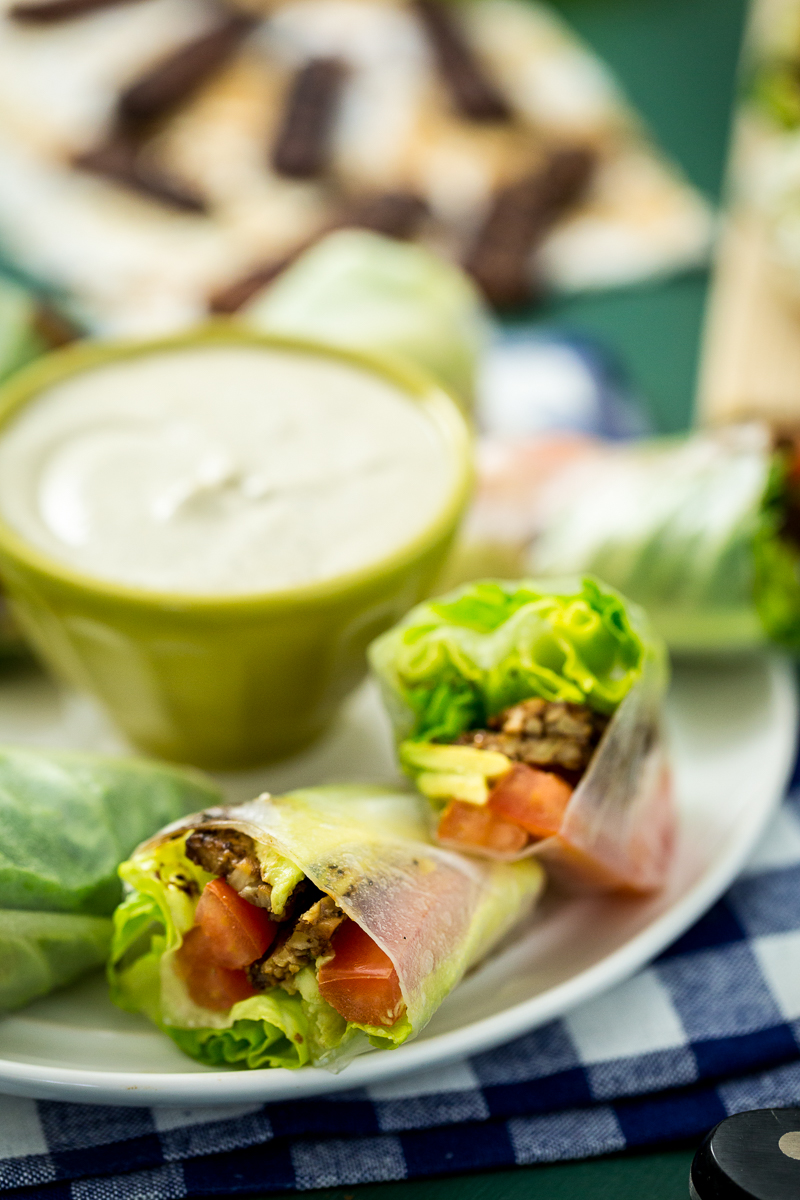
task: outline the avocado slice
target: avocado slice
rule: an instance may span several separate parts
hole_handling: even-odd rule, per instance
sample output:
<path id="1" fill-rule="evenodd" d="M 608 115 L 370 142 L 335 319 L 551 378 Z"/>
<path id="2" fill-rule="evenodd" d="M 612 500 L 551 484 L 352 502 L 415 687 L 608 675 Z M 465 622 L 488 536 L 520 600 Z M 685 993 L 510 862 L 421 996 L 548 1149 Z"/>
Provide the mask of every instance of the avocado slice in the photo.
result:
<path id="1" fill-rule="evenodd" d="M 496 778 L 508 772 L 512 766 L 512 761 L 500 752 L 480 749 L 475 747 L 422 742 L 406 741 L 401 744 L 399 753 L 402 765 L 410 770 L 474 776 L 490 779 Z"/>
<path id="2" fill-rule="evenodd" d="M 424 795 L 432 799 L 456 799 L 470 802 L 477 805 L 485 805 L 489 796 L 489 788 L 484 777 L 478 774 L 470 774 L 435 772 L 422 772 L 416 779 L 417 786 Z"/>

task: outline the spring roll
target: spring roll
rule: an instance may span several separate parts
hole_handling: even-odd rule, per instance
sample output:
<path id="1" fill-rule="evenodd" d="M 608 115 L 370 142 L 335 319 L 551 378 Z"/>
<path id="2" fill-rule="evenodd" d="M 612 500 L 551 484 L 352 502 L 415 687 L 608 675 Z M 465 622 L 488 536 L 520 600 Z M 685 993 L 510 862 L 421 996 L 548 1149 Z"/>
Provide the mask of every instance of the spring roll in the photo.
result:
<path id="1" fill-rule="evenodd" d="M 674 834 L 674 815 L 659 714 L 667 680 L 665 648 L 638 608 L 589 577 L 557 588 L 529 580 L 518 582 L 481 581 L 415 607 L 404 620 L 373 643 L 369 655 L 395 729 L 401 765 L 429 801 L 437 841 L 473 854 L 511 862 L 536 856 L 574 887 L 649 891 L 663 884 L 670 861 Z"/>
<path id="2" fill-rule="evenodd" d="M 736 653 L 774 642 L 796 652 L 800 649 L 800 441 L 774 441 L 765 425 L 750 424 L 634 443 L 612 443 L 586 437 L 544 436 L 516 440 L 484 439 L 480 447 L 478 492 L 442 581 L 443 589 L 490 574 L 560 579 L 568 575 L 595 574 L 644 607 L 654 628 L 676 653 Z"/>
<path id="3" fill-rule="evenodd" d="M 775 447 L 765 426 L 748 425 L 612 448 L 590 462 L 576 464 L 551 480 L 536 508 L 527 567 L 539 576 L 561 577 L 564 573 L 593 572 L 645 607 L 652 622 L 675 652 L 736 652 L 773 641 L 795 651 L 800 650 L 800 449 L 790 444 Z"/>
<path id="4" fill-rule="evenodd" d="M 416 1035 L 470 966 L 480 960 L 531 907 L 542 886 L 543 872 L 535 863 L 477 863 L 429 844 L 425 806 L 418 796 L 363 785 L 311 788 L 226 808 L 212 808 L 171 826 L 141 846 L 119 870 L 128 892 L 117 912 L 109 972 L 112 999 L 121 1007 L 146 1014 L 188 1054 L 208 1065 L 297 1068 L 309 1064 L 337 1069 L 369 1046 L 391 1048 Z"/>
<path id="5" fill-rule="evenodd" d="M 203 803 L 216 803 L 221 797 L 215 786 L 193 773 L 136 760 L 114 760 L 92 755 L 3 748 L 0 755 L 0 1011 L 16 1008 L 104 964 L 109 954 L 112 927 L 110 918 L 123 893 L 116 867 L 145 835 Z"/>

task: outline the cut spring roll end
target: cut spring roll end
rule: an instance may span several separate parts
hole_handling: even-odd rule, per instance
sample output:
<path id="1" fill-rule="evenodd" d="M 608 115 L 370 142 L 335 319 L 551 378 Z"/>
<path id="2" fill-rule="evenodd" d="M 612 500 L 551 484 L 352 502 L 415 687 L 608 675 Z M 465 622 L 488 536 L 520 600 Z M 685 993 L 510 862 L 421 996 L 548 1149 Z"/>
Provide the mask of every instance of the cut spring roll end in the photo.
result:
<path id="1" fill-rule="evenodd" d="M 482 581 L 417 607 L 397 626 L 372 644 L 370 656 L 398 737 L 400 764 L 429 802 L 435 834 L 441 844 L 482 857 L 511 861 L 537 855 L 574 887 L 649 891 L 663 884 L 672 855 L 675 819 L 660 726 L 660 708 L 667 681 L 666 652 L 641 611 L 618 593 L 589 578 L 561 586 L 532 582 Z"/>
<path id="2" fill-rule="evenodd" d="M 493 946 L 532 907 L 545 878 L 535 862 L 476 864 L 426 843 L 426 812 L 419 797 L 364 787 L 311 789 L 200 814 L 165 830 L 140 848 L 119 871 L 129 891 L 116 914 L 109 973 L 112 999 L 123 1008 L 144 1013 L 189 1054 L 210 1066 L 297 1067 L 310 1064 L 337 1069 L 368 1046 L 392 1048 L 418 1033 L 464 972 Z"/>
<path id="3" fill-rule="evenodd" d="M 751 422 L 599 449 L 592 460 L 556 468 L 532 506 L 528 560 L 530 572 L 543 576 L 590 572 L 603 578 L 646 609 L 651 623 L 676 654 L 725 655 L 751 651 L 772 641 L 800 653 L 800 442 L 788 439 L 775 445 L 772 431 L 763 423 Z"/>
<path id="4" fill-rule="evenodd" d="M 768 638 L 796 654 L 800 653 L 800 440 L 796 440 L 779 446 L 772 456 L 753 541 L 753 592 L 755 607 L 761 627 Z"/>

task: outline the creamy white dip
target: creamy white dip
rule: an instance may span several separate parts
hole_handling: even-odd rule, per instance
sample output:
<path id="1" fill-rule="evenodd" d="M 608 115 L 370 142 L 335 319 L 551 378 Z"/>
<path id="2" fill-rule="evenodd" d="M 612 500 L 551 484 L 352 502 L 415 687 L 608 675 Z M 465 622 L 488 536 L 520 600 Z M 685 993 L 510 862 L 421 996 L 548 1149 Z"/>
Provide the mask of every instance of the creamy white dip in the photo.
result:
<path id="1" fill-rule="evenodd" d="M 0 436 L 0 514 L 31 545 L 79 571 L 99 579 L 161 591 L 219 595 L 269 591 L 334 578 L 383 559 L 421 534 L 447 502 L 457 467 L 442 434 L 428 414 L 391 383 L 349 365 L 311 355 L 237 345 L 196 347 L 159 352 L 95 368 L 51 387 L 26 406 Z"/>

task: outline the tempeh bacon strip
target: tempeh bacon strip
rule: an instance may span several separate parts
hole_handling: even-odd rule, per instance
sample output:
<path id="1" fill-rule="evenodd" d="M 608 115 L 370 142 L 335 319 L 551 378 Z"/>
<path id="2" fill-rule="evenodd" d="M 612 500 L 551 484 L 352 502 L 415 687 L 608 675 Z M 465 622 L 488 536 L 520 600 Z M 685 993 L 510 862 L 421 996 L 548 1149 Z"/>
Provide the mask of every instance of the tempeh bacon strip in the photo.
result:
<path id="1" fill-rule="evenodd" d="M 554 151 L 541 169 L 498 192 L 474 245 L 464 261 L 464 266 L 481 288 L 489 301 L 498 308 L 522 303 L 529 298 L 528 257 L 553 226 L 570 208 L 581 200 L 591 179 L 596 160 L 594 152 L 584 146 Z"/>
<path id="2" fill-rule="evenodd" d="M 126 89 L 118 99 L 115 125 L 104 143 L 76 157 L 73 162 L 76 167 L 92 172 L 168 206 L 184 212 L 203 213 L 206 207 L 201 195 L 146 162 L 142 152 L 154 122 L 168 115 L 222 67 L 254 25 L 256 20 L 249 16 L 235 15 L 173 52 Z"/>
<path id="3" fill-rule="evenodd" d="M 272 166 L 279 174 L 294 178 L 313 178 L 323 173 L 327 168 L 331 150 L 331 138 L 347 71 L 346 65 L 337 58 L 316 58 L 303 65 L 296 74 L 288 93 L 284 114 L 271 155 Z"/>
<path id="4" fill-rule="evenodd" d="M 201 197 L 179 182 L 153 169 L 148 168 L 142 163 L 141 143 L 121 130 L 116 130 L 101 146 L 77 156 L 73 161 L 74 166 L 101 176 L 177 210 L 192 213 L 201 213 L 205 211 L 205 204 Z"/>
<path id="5" fill-rule="evenodd" d="M 428 36 L 442 78 L 450 93 L 456 108 L 463 116 L 476 121 L 508 120 L 511 116 L 510 107 L 498 88 L 475 55 L 445 4 L 435 0 L 414 0 L 414 7 Z"/>
<path id="6" fill-rule="evenodd" d="M 256 23 L 255 17 L 237 14 L 222 22 L 209 31 L 177 49 L 126 89 L 118 101 L 118 113 L 123 121 L 143 122 L 153 120 L 166 114 L 186 100 L 217 71 L 227 62 Z"/>

